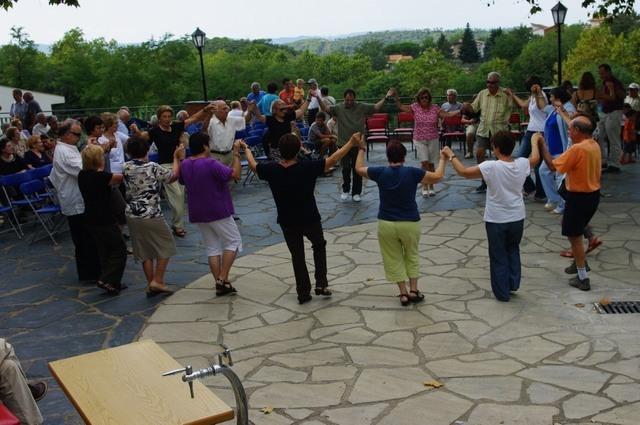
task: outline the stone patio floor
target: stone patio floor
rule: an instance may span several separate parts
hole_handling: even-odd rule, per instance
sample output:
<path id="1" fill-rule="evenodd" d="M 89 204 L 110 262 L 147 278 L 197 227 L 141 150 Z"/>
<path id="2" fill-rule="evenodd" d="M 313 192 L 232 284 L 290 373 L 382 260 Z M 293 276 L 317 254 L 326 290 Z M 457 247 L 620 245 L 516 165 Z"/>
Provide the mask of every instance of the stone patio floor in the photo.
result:
<path id="1" fill-rule="evenodd" d="M 376 184 L 366 183 L 362 203 L 339 202 L 339 176 L 318 180 L 317 197 L 327 235 L 334 296 L 329 300 L 314 299 L 309 305 L 298 306 L 291 290 L 292 273 L 267 185 L 255 181 L 232 188 L 245 249 L 234 270 L 239 296 L 215 300 L 197 229 L 189 225 L 187 238 L 177 240 L 179 254 L 170 263 L 166 280 L 179 288 L 189 286 L 168 299 L 144 297 L 141 267 L 130 260 L 124 275 L 130 288 L 119 297 L 107 297 L 94 287 L 76 282 L 72 246 L 68 233 L 59 235 L 59 247 L 46 240 L 31 244 L 8 234 L 0 235 L 0 335 L 12 341 L 29 377 L 48 380 L 51 392 L 39 404 L 47 424 L 80 424 L 81 420 L 49 373 L 46 362 L 134 341 L 142 336 L 155 338 L 182 362 L 202 366 L 223 341 L 235 349 L 236 370 L 242 375 L 250 396 L 252 418 L 257 424 L 448 423 L 458 418 L 466 424 L 587 423 L 594 414 L 598 424 L 639 424 L 640 407 L 639 315 L 612 317 L 594 315 L 589 304 L 603 296 L 640 299 L 638 292 L 640 196 L 638 189 L 640 165 L 625 166 L 623 174 L 603 177 L 605 197 L 595 218 L 596 232 L 606 243 L 590 257 L 594 290 L 585 294 L 568 288 L 561 269 L 567 264 L 556 253 L 568 245 L 559 235 L 559 219 L 542 211 L 541 205 L 527 202 L 528 218 L 523 249 L 524 280 L 520 293 L 508 304 L 496 303 L 490 296 L 485 242 L 480 210 L 485 198 L 472 192 L 477 183 L 453 176 L 449 168 L 436 198 L 416 200 L 423 215 L 423 257 L 421 288 L 428 296 L 425 304 L 401 309 L 393 285 L 384 282 L 374 229 L 378 203 Z M 231 403 L 229 392 L 217 378 L 207 381 L 223 399 Z M 433 377 L 446 385 L 434 391 L 421 385 Z M 371 164 L 384 164 L 382 148 L 374 148 Z M 276 412 L 265 416 L 256 409 L 272 405 Z"/>

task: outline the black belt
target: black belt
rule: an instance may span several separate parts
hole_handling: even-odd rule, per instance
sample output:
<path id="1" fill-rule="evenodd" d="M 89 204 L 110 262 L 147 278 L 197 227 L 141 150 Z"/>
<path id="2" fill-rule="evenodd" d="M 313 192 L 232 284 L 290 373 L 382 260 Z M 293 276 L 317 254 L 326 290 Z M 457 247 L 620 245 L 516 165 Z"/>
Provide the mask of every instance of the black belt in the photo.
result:
<path id="1" fill-rule="evenodd" d="M 222 151 L 212 150 L 210 152 L 215 154 L 224 155 L 228 154 L 232 152 L 231 150 L 226 151 Z"/>

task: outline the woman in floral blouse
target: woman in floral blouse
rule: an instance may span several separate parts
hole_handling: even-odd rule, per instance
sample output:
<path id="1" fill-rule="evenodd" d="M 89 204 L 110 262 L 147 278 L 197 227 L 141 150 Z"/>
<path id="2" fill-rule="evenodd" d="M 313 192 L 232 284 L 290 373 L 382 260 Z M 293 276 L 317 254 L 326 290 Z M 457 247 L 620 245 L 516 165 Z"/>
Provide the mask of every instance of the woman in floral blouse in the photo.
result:
<path id="1" fill-rule="evenodd" d="M 129 139 L 127 149 L 132 160 L 124 164 L 123 171 L 127 197 L 126 217 L 132 241 L 134 258 L 141 261 L 148 284 L 147 291 L 148 296 L 160 293 L 173 293 L 164 282 L 164 276 L 170 257 L 176 254 L 176 245 L 168 225 L 164 219 L 160 206 L 160 189 L 162 183 L 172 183 L 179 178 L 180 162 L 184 155 L 184 149 L 181 145 L 174 151 L 172 169 L 165 168 L 154 162 L 149 162 L 147 156 L 149 149 L 149 143 L 143 135 L 135 135 Z"/>

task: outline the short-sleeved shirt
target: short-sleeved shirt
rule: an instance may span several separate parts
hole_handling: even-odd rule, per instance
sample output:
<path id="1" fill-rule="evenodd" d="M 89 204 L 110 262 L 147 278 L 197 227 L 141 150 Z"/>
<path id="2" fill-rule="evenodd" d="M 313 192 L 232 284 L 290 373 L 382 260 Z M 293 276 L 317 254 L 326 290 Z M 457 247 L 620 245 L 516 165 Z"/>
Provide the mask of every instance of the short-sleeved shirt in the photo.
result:
<path id="1" fill-rule="evenodd" d="M 257 164 L 257 174 L 260 179 L 268 182 L 275 201 L 278 215 L 277 222 L 283 226 L 298 225 L 319 222 L 321 218 L 315 200 L 314 191 L 317 178 L 324 173 L 325 159 L 299 162 L 286 167 L 276 162 L 262 162 Z"/>
<path id="2" fill-rule="evenodd" d="M 253 91 L 246 95 L 248 103 L 253 102 L 257 103 L 256 104 L 260 103 L 260 102 L 265 95 L 266 93 L 262 90 L 260 90 L 258 94 L 254 93 Z"/>
<path id="3" fill-rule="evenodd" d="M 632 110 L 636 111 L 640 111 L 640 97 L 638 97 L 632 98 L 631 96 L 627 96 L 626 98 L 625 96 L 624 102 L 625 104 L 629 104 Z"/>
<path id="4" fill-rule="evenodd" d="M 85 216 L 88 224 L 95 226 L 108 226 L 116 223 L 115 216 L 113 213 L 111 205 L 111 187 L 109 183 L 112 177 L 112 173 L 102 171 L 88 170 L 82 169 L 78 175 L 78 185 L 84 201 L 85 207 Z"/>
<path id="5" fill-rule="evenodd" d="M 14 103 L 11 105 L 10 110 L 10 116 L 13 117 L 19 118 L 22 122 L 24 122 L 28 107 L 28 104 L 22 100 L 20 102 Z"/>
<path id="6" fill-rule="evenodd" d="M 295 87 L 294 90 L 293 100 L 297 102 L 298 101 L 302 100 L 304 98 L 305 92 L 303 88 Z"/>
<path id="7" fill-rule="evenodd" d="M 283 122 L 277 120 L 274 116 L 266 116 L 266 123 L 268 130 L 265 136 L 266 141 L 268 142 L 270 146 L 274 148 L 278 147 L 278 143 L 281 137 L 286 134 L 291 133 L 291 122 L 296 120 L 296 116 L 295 111 L 290 111 L 285 114 Z"/>
<path id="8" fill-rule="evenodd" d="M 565 181 L 567 190 L 571 192 L 580 192 L 589 193 L 594 192 L 600 189 L 601 167 L 601 154 L 599 144 L 592 139 L 588 139 L 578 143 L 575 143 L 561 155 L 553 160 L 554 166 L 559 173 L 566 173 L 566 177 Z"/>
<path id="9" fill-rule="evenodd" d="M 499 88 L 495 95 L 491 95 L 488 89 L 484 89 L 480 91 L 472 103 L 472 107 L 475 112 L 480 112 L 480 117 L 476 135 L 487 138 L 499 131 L 508 130 L 508 122 L 511 112 L 511 107 L 513 103 L 510 97 L 506 94 L 502 88 Z"/>
<path id="10" fill-rule="evenodd" d="M 116 146 L 111 149 L 107 155 L 109 163 L 109 172 L 121 174 L 122 170 L 125 160 L 124 149 L 124 145 L 126 144 L 128 139 L 128 135 L 117 131 L 114 134 L 116 142 Z M 101 145 L 108 143 L 109 139 L 103 135 L 98 139 L 98 143 Z"/>
<path id="11" fill-rule="evenodd" d="M 56 190 L 58 199 L 62 210 L 62 214 L 66 216 L 72 216 L 82 214 L 85 208 L 83 199 L 78 186 L 77 176 L 82 169 L 82 162 L 80 153 L 77 146 L 65 143 L 58 142 L 54 151 L 53 164 L 53 168 L 49 178 Z"/>
<path id="12" fill-rule="evenodd" d="M 236 131 L 244 130 L 246 126 L 244 117 L 228 115 L 224 123 L 214 116 L 211 118 L 208 129 L 208 133 L 210 137 L 209 145 L 210 149 L 220 152 L 227 152 L 232 149 L 235 138 Z"/>
<path id="13" fill-rule="evenodd" d="M 265 116 L 271 116 L 272 112 L 271 107 L 274 101 L 278 100 L 280 98 L 275 94 L 268 93 L 263 96 L 258 104 L 261 114 Z"/>
<path id="14" fill-rule="evenodd" d="M 158 150 L 159 159 L 158 162 L 162 164 L 172 163 L 174 152 L 180 141 L 180 138 L 185 129 L 183 122 L 175 122 L 171 124 L 171 131 L 164 131 L 158 126 L 152 128 L 148 132 L 150 138 L 149 143 L 155 143 Z"/>
<path id="15" fill-rule="evenodd" d="M 549 113 L 544 109 L 541 110 L 538 106 L 536 96 L 531 95 L 528 103 L 529 121 L 527 128 L 527 131 L 538 132 L 544 132 L 545 121 Z M 541 95 L 545 97 L 545 103 L 547 103 L 547 98 L 545 93 L 541 91 Z"/>
<path id="16" fill-rule="evenodd" d="M 357 132 L 364 133 L 366 117 L 374 113 L 375 111 L 375 106 L 371 104 L 359 102 L 354 102 L 351 108 L 347 108 L 344 103 L 333 106 L 330 107 L 330 114 L 337 119 L 338 127 L 338 147 L 346 144 L 353 134 Z"/>
<path id="17" fill-rule="evenodd" d="M 487 185 L 486 199 L 484 215 L 484 221 L 492 223 L 507 223 L 519 221 L 524 219 L 526 215 L 525 207 L 522 195 L 522 189 L 525 179 L 530 173 L 530 164 L 528 158 L 517 158 L 510 162 L 499 160 L 489 161 L 485 161 L 479 165 L 483 178 Z"/>
<path id="18" fill-rule="evenodd" d="M 411 109 L 414 115 L 414 129 L 413 140 L 420 141 L 436 140 L 439 138 L 438 129 L 438 123 L 440 107 L 436 105 L 432 105 L 427 109 L 422 108 L 418 103 L 411 103 Z"/>
<path id="19" fill-rule="evenodd" d="M 326 123 L 321 126 L 319 126 L 317 122 L 313 122 L 309 128 L 308 138 L 310 142 L 315 143 L 320 143 L 322 136 L 331 136 L 332 134 Z"/>
<path id="20" fill-rule="evenodd" d="M 162 216 L 162 212 L 160 206 L 160 184 L 169 181 L 173 176 L 172 171 L 154 162 L 144 162 L 137 160 L 125 162 L 123 169 L 124 179 L 126 188 L 127 200 L 126 215 L 135 218 L 154 218 Z"/>
<path id="21" fill-rule="evenodd" d="M 459 102 L 452 104 L 448 102 L 446 102 L 441 105 L 441 109 L 446 112 L 453 112 L 461 110 L 463 105 Z"/>
<path id="22" fill-rule="evenodd" d="M 190 223 L 206 223 L 226 218 L 234 214 L 234 210 L 230 191 L 228 183 L 231 178 L 233 170 L 213 158 L 189 158 L 182 162 L 179 180 L 186 188 Z"/>
<path id="23" fill-rule="evenodd" d="M 295 89 L 292 88 L 291 90 L 284 90 L 280 91 L 279 96 L 280 99 L 288 105 L 290 105 L 294 104 L 294 99 Z"/>
<path id="24" fill-rule="evenodd" d="M 376 167 L 367 167 L 367 173 L 369 178 L 378 184 L 380 203 L 378 217 L 379 219 L 389 221 L 419 221 L 420 217 L 415 199 L 417 184 L 421 182 L 425 175 L 425 171 L 419 168 L 404 166 L 380 166 Z"/>

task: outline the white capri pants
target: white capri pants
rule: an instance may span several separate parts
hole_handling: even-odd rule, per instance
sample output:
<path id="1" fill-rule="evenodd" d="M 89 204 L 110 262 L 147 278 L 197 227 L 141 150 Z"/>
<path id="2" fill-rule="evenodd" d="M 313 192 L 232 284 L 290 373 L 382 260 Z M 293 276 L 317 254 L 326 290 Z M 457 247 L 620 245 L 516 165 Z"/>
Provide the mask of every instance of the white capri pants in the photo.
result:
<path id="1" fill-rule="evenodd" d="M 239 230 L 232 216 L 207 223 L 197 223 L 203 238 L 203 243 L 208 257 L 217 256 L 222 255 L 223 251 L 242 251 L 242 242 Z"/>

